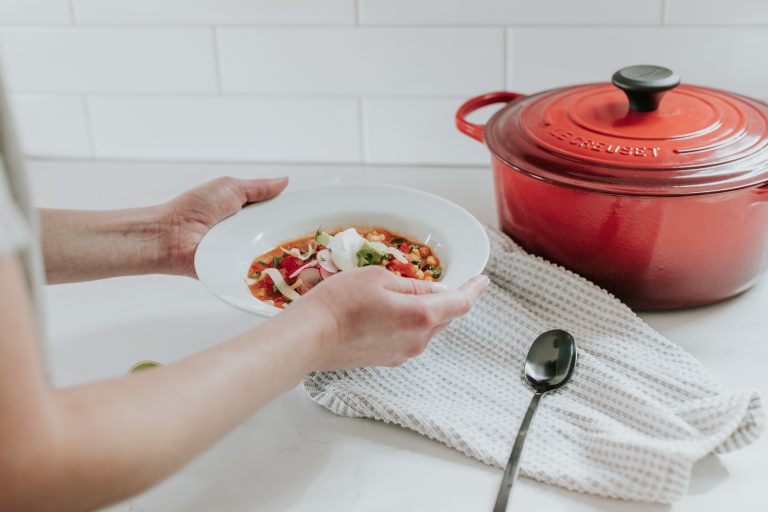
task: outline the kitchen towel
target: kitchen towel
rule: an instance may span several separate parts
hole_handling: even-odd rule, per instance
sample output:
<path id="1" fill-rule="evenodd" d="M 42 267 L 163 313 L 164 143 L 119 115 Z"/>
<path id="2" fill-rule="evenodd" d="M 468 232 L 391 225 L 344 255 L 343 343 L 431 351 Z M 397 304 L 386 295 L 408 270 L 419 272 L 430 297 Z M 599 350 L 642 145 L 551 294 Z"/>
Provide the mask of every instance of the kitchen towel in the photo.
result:
<path id="1" fill-rule="evenodd" d="M 504 467 L 532 393 L 523 380 L 522 370 L 529 346 L 541 332 L 560 327 L 574 334 L 580 355 L 571 383 L 543 398 L 520 463 L 521 474 L 539 481 L 590 494 L 648 502 L 673 503 L 687 492 L 693 463 L 710 453 L 722 453 L 746 446 L 758 437 L 765 422 L 759 395 L 752 390 L 729 391 L 691 355 L 653 330 L 616 298 L 580 276 L 526 252 L 504 235 L 490 229 L 491 255 L 486 271 L 492 284 L 468 315 L 457 320 L 433 339 L 425 353 L 397 368 L 367 368 L 336 372 L 317 372 L 308 376 L 303 385 L 311 398 L 338 415 L 376 419 L 409 428 L 495 467 Z"/>

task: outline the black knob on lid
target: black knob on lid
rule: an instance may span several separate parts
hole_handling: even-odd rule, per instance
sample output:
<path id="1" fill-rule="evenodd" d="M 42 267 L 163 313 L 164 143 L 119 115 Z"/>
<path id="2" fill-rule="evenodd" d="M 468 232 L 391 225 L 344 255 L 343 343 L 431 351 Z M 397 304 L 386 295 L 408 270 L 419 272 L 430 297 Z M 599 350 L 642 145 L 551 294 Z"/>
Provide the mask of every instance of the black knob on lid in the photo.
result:
<path id="1" fill-rule="evenodd" d="M 612 83 L 624 91 L 628 97 L 631 110 L 642 112 L 656 111 L 665 92 L 679 85 L 680 77 L 673 71 L 665 67 L 650 65 L 636 65 L 623 68 L 616 72 L 612 78 Z"/>

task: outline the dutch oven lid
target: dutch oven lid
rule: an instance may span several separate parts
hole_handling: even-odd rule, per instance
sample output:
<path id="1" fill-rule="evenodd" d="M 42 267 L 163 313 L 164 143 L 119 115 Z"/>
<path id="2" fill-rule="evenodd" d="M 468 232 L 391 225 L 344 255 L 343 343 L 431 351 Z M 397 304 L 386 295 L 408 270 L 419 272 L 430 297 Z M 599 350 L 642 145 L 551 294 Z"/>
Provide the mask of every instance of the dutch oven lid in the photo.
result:
<path id="1" fill-rule="evenodd" d="M 643 65 L 624 68 L 614 73 L 612 83 L 588 84 L 552 90 L 515 101 L 494 115 L 485 128 L 485 139 L 490 149 L 504 162 L 538 177 L 566 184 L 609 192 L 650 195 L 682 195 L 730 190 L 768 181 L 768 106 L 762 102 L 720 90 L 681 84 L 675 72 L 663 67 Z"/>

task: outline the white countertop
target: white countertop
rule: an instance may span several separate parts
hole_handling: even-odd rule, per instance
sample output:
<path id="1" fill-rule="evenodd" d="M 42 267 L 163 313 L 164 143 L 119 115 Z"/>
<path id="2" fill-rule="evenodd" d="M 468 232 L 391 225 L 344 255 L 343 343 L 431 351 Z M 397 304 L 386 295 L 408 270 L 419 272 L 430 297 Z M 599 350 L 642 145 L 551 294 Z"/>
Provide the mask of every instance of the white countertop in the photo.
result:
<path id="1" fill-rule="evenodd" d="M 108 509 L 112 511 L 208 511 L 227 512 L 254 511 L 424 511 L 459 512 L 491 510 L 501 473 L 429 439 L 398 427 L 367 420 L 337 417 L 310 401 L 296 388 L 259 411 L 209 451 L 174 476 L 144 494 Z M 262 321 L 223 305 L 191 279 L 147 275 L 47 288 L 49 316 L 49 352 L 54 380 L 60 386 L 123 374 L 136 361 L 149 358 L 167 363 L 221 341 Z M 490 170 L 483 168 L 428 168 L 332 166 L 307 166 L 61 162 L 37 161 L 30 166 L 39 206 L 82 208 L 118 208 L 162 201 L 198 182 L 224 174 L 254 177 L 286 174 L 292 178 L 292 187 L 304 187 L 338 180 L 389 182 L 430 190 L 464 206 L 485 223 L 496 224 Z M 764 363 L 768 357 L 768 278 L 741 296 L 716 305 L 687 311 L 641 315 L 657 330 L 690 351 L 732 388 L 753 387 L 768 397 L 768 375 Z M 570 511 L 707 511 L 768 509 L 768 440 L 765 436 L 745 450 L 718 457 L 709 456 L 696 465 L 689 494 L 673 507 L 622 502 L 581 495 L 521 478 L 514 489 L 512 510 Z"/>

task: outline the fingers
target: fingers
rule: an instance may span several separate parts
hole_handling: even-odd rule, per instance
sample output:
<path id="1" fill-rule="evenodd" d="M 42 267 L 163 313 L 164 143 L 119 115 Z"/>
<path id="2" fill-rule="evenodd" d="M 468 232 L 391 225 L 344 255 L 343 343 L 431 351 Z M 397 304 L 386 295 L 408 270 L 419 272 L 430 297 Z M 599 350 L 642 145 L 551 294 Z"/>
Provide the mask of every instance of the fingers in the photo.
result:
<path id="1" fill-rule="evenodd" d="M 490 279 L 484 274 L 475 276 L 462 285 L 459 289 L 463 290 L 469 294 L 471 302 L 474 303 L 479 296 L 487 289 L 490 283 Z"/>
<path id="2" fill-rule="evenodd" d="M 450 290 L 426 296 L 418 297 L 419 300 L 429 313 L 433 324 L 438 325 L 449 322 L 453 319 L 468 313 L 471 308 L 477 299 L 487 288 L 490 282 L 487 276 L 483 275 L 473 277 L 457 290 Z"/>
<path id="3" fill-rule="evenodd" d="M 422 295 L 438 293 L 447 289 L 445 287 L 438 283 L 402 277 L 386 272 L 392 277 L 387 280 L 386 285 L 387 289 L 401 293 L 415 295 Z"/>
<path id="4" fill-rule="evenodd" d="M 240 180 L 241 185 L 244 189 L 247 203 L 252 203 L 266 200 L 276 196 L 286 188 L 288 181 L 287 177 L 270 179 L 260 179 Z"/>

